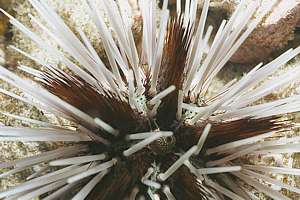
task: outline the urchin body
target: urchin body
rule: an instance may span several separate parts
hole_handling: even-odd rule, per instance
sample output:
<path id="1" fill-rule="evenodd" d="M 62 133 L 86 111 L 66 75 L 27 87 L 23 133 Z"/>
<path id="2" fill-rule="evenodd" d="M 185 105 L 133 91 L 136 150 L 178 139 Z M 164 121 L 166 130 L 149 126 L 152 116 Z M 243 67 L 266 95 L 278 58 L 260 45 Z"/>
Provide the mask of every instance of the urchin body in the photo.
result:
<path id="1" fill-rule="evenodd" d="M 37 35 L 6 13 L 12 23 L 51 55 L 60 59 L 61 63 L 70 69 L 74 74 L 69 74 L 58 68 L 31 56 L 19 49 L 12 47 L 44 67 L 45 71 L 36 70 L 20 65 L 20 69 L 34 76 L 41 86 L 33 85 L 10 72 L 4 68 L 0 68 L 0 78 L 22 90 L 35 100 L 22 97 L 4 90 L 0 90 L 8 95 L 73 122 L 75 127 L 62 127 L 18 116 L 9 115 L 18 119 L 29 121 L 41 127 L 36 129 L 24 128 L 1 127 L 1 139 L 11 141 L 55 141 L 74 142 L 79 144 L 43 153 L 40 155 L 0 164 L 1 168 L 14 168 L 0 176 L 6 176 L 36 165 L 45 164 L 45 169 L 30 176 L 28 181 L 0 193 L 0 198 L 29 199 L 39 196 L 49 199 L 62 198 L 85 199 L 133 199 L 137 198 L 156 199 L 254 199 L 253 194 L 245 184 L 275 199 L 288 199 L 284 195 L 261 184 L 258 180 L 263 180 L 295 192 L 300 192 L 297 188 L 275 180 L 261 173 L 270 171 L 295 175 L 299 173 L 299 169 L 254 165 L 245 158 L 251 155 L 268 155 L 273 152 L 280 154 L 288 151 L 297 152 L 293 142 L 299 141 L 297 137 L 280 140 L 284 131 L 293 129 L 295 125 L 292 120 L 283 118 L 284 114 L 299 111 L 299 101 L 297 95 L 267 103 L 257 104 L 254 103 L 276 89 L 298 79 L 299 69 L 292 69 L 274 79 L 258 85 L 281 66 L 298 54 L 300 48 L 288 51 L 280 57 L 264 66 L 260 64 L 239 80 L 233 80 L 226 85 L 216 95 L 208 96 L 208 90 L 213 79 L 260 21 L 264 13 L 256 19 L 249 21 L 258 6 L 257 2 L 242 3 L 227 23 L 223 20 L 208 51 L 206 47 L 212 32 L 212 27 L 204 28 L 209 5 L 209 1 L 205 1 L 200 19 L 196 21 L 197 1 L 186 1 L 184 10 L 178 0 L 176 15 L 170 16 L 165 0 L 160 11 L 156 11 L 156 2 L 151 0 L 139 2 L 143 20 L 142 49 L 138 51 L 133 38 L 130 7 L 127 1 L 103 1 L 105 15 L 111 27 L 107 27 L 104 18 L 96 10 L 93 1 L 83 1 L 83 7 L 88 11 L 98 28 L 106 54 L 106 58 L 99 57 L 83 32 L 79 30 L 80 39 L 72 32 L 49 6 L 42 1 L 30 0 L 33 6 L 47 23 L 47 27 L 31 15 L 32 21 L 58 43 L 69 55 L 52 48 Z M 273 141 L 263 141 L 266 137 Z"/>

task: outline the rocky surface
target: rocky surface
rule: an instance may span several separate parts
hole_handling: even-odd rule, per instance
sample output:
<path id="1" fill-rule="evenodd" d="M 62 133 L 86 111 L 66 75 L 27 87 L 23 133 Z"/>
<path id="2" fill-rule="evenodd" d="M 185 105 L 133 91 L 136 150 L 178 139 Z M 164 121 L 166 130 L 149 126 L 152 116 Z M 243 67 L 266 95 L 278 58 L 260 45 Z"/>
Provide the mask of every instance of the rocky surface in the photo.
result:
<path id="1" fill-rule="evenodd" d="M 300 0 L 259 0 L 259 7 L 253 19 L 267 9 L 267 13 L 259 25 L 231 59 L 230 61 L 236 63 L 256 63 L 267 60 L 273 52 L 275 52 L 287 46 L 288 42 L 294 39 L 295 35 L 295 29 L 300 26 Z M 222 19 L 229 18 L 241 0 L 210 0 L 210 12 L 208 18 L 208 22 L 215 27 L 219 25 Z M 174 7 L 176 0 L 169 1 L 170 7 Z M 204 0 L 198 0 L 201 8 L 203 4 Z M 252 3 L 253 0 L 247 1 Z M 271 9 L 268 8 L 272 5 Z"/>
<path id="2" fill-rule="evenodd" d="M 231 59 L 232 62 L 241 63 L 253 63 L 263 61 L 267 59 L 273 52 L 286 46 L 290 40 L 294 40 L 294 32 L 296 28 L 297 24 L 300 19 L 300 0 L 281 0 L 277 3 L 273 3 L 277 1 L 276 0 L 265 0 L 261 2 L 261 10 L 271 4 L 275 5 L 272 8 L 264 18 L 260 24 L 253 32 L 251 35 L 244 43 L 237 52 Z"/>

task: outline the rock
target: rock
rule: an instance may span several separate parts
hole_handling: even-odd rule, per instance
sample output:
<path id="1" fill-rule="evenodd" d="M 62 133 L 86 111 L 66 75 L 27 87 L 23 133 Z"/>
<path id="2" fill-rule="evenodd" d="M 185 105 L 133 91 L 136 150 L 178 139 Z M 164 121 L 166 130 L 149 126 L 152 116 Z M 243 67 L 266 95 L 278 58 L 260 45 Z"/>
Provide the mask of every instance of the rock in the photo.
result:
<path id="1" fill-rule="evenodd" d="M 232 57 L 230 61 L 234 63 L 255 63 L 263 61 L 270 57 L 270 54 L 286 46 L 289 41 L 294 39 L 294 31 L 298 24 L 300 26 L 300 0 L 260 0 L 260 6 L 254 17 L 259 14 L 271 4 L 273 5 L 272 8 L 263 19 L 263 20 Z M 208 17 L 212 23 L 212 25 L 217 24 L 225 17 L 229 18 L 241 0 L 211 0 L 210 7 L 210 13 Z M 199 0 L 201 6 L 204 0 Z"/>
<path id="2" fill-rule="evenodd" d="M 272 8 L 259 25 L 230 60 L 232 63 L 256 63 L 267 59 L 271 53 L 285 46 L 288 42 L 294 38 L 294 31 L 297 26 L 300 26 L 300 0 L 260 0 L 260 5 L 256 15 L 260 14 L 262 9 L 265 9 L 269 4 L 274 4 Z M 210 24 L 217 28 L 223 18 L 229 18 L 241 0 L 210 0 L 210 11 L 208 17 Z M 174 7 L 176 5 L 176 1 L 170 0 L 169 4 Z M 204 0 L 199 0 L 200 9 L 203 4 Z"/>
<path id="3" fill-rule="evenodd" d="M 239 63 L 246 63 L 259 62 L 264 60 L 268 58 L 271 53 L 285 46 L 288 42 L 294 38 L 294 31 L 300 18 L 300 0 L 282 0 L 275 4 L 272 9 L 263 20 L 250 36 L 231 59 L 232 62 Z M 275 0 L 269 0 L 265 2 L 271 3 Z"/>

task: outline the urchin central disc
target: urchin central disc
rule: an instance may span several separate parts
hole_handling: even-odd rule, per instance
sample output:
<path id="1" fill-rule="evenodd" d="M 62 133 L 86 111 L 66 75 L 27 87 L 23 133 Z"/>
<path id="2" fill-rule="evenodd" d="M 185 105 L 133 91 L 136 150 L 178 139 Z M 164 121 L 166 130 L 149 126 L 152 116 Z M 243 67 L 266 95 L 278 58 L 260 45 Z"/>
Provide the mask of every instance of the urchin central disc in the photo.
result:
<path id="1" fill-rule="evenodd" d="M 149 145 L 150 148 L 154 153 L 159 154 L 165 154 L 171 152 L 172 150 L 175 146 L 176 142 L 176 138 L 172 135 L 173 136 L 169 136 L 165 137 L 166 136 L 161 137 Z"/>

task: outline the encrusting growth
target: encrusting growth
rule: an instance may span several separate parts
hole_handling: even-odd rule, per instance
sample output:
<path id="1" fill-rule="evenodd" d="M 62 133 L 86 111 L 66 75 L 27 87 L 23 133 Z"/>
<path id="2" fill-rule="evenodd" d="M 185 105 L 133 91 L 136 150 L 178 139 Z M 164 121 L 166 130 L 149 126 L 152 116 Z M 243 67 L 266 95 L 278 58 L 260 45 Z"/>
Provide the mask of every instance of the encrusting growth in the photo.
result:
<path id="1" fill-rule="evenodd" d="M 274 199 L 288 199 L 288 197 L 264 184 L 260 180 L 299 193 L 300 189 L 277 180 L 268 176 L 268 172 L 295 175 L 300 175 L 300 169 L 287 168 L 283 166 L 272 166 L 254 165 L 245 158 L 251 155 L 263 155 L 299 152 L 297 144 L 299 137 L 285 138 L 284 132 L 291 130 L 297 126 L 286 114 L 298 112 L 300 101 L 298 95 L 259 104 L 258 100 L 298 79 L 300 72 L 299 68 L 291 69 L 270 80 L 263 81 L 299 53 L 300 48 L 289 50 L 270 63 L 258 65 L 240 79 L 231 81 L 215 95 L 207 95 L 212 81 L 215 77 L 258 24 L 268 10 L 255 19 L 251 18 L 258 5 L 257 1 L 243 1 L 228 21 L 224 20 L 218 28 L 209 26 L 205 32 L 205 23 L 209 6 L 209 0 L 205 0 L 200 18 L 196 18 L 197 0 L 186 0 L 184 5 L 178 0 L 176 15 L 170 15 L 167 0 L 163 2 L 162 9 L 158 9 L 155 0 L 140 0 L 139 4 L 143 20 L 142 47 L 138 49 L 133 36 L 131 8 L 127 0 L 105 0 L 101 2 L 105 12 L 105 17 L 95 9 L 94 1 L 83 1 L 82 7 L 87 10 L 99 31 L 109 64 L 104 64 L 103 59 L 96 52 L 84 33 L 78 29 L 79 39 L 49 5 L 40 0 L 28 0 L 47 24 L 42 23 L 30 15 L 33 23 L 57 42 L 64 52 L 58 50 L 46 42 L 3 10 L 9 18 L 11 23 L 43 49 L 52 57 L 58 58 L 72 73 L 68 73 L 15 47 L 11 47 L 40 65 L 46 70 L 39 70 L 20 65 L 19 69 L 33 76 L 38 85 L 21 78 L 3 67 L 0 68 L 0 78 L 28 95 L 24 97 L 1 89 L 0 92 L 72 122 L 75 127 L 64 127 L 6 113 L 5 115 L 34 124 L 38 128 L 28 128 L 0 127 L 0 141 L 40 141 L 53 142 L 57 141 L 72 142 L 72 146 L 61 148 L 18 160 L 0 163 L 0 169 L 7 169 L 0 177 L 5 177 L 40 164 L 45 167 L 31 175 L 25 182 L 0 192 L 0 198 L 13 199 L 31 199 L 38 196 L 44 199 L 131 199 L 257 199 L 253 191 L 261 192 Z M 217 28 L 217 32 L 207 54 L 207 42 L 211 36 L 212 28 Z"/>

